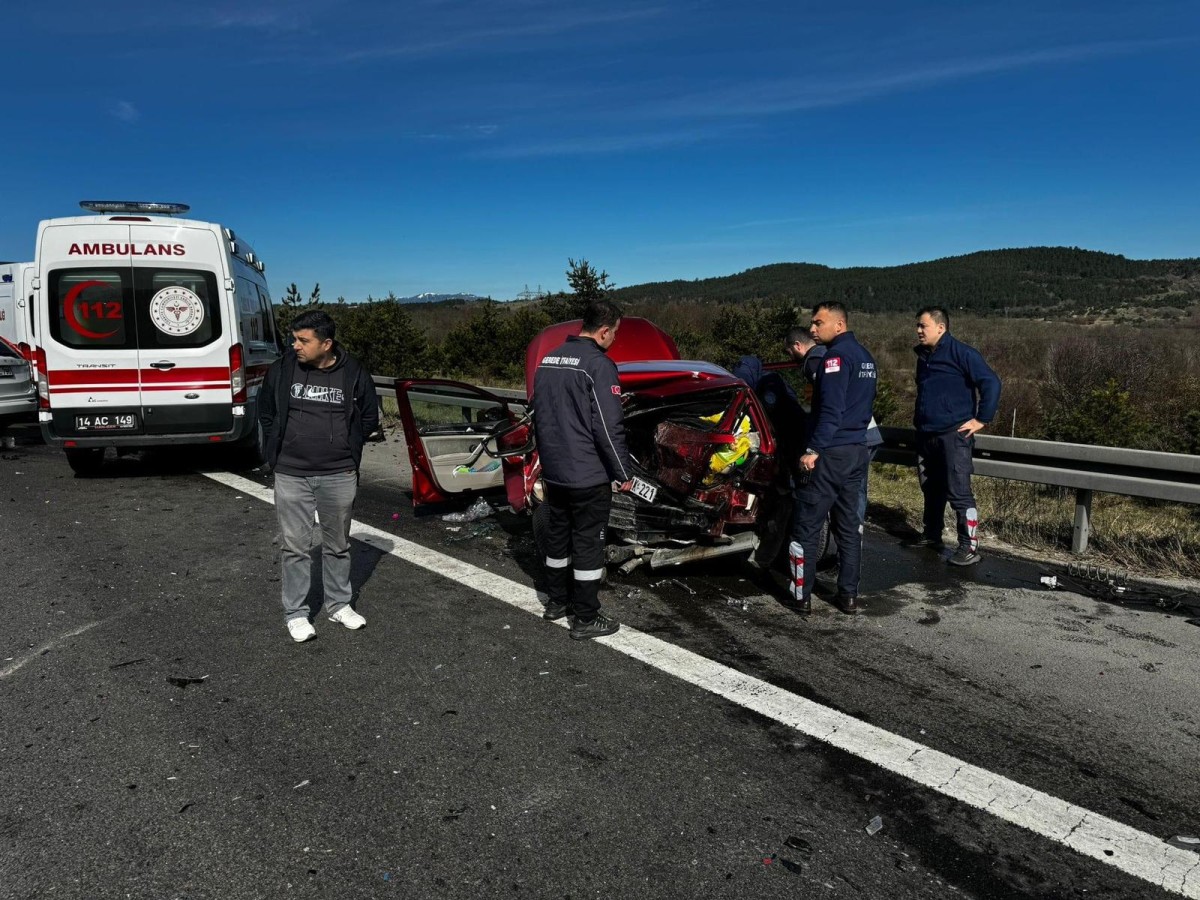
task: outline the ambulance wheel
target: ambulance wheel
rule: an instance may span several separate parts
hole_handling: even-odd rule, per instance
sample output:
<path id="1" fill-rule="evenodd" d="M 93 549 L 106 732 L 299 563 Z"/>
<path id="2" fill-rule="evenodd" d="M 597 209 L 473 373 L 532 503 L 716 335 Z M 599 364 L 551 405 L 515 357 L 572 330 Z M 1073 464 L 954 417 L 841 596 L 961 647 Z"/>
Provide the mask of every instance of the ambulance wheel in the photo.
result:
<path id="1" fill-rule="evenodd" d="M 259 467 L 265 460 L 265 436 L 260 422 L 256 420 L 254 428 L 250 434 L 239 441 L 233 446 L 236 458 L 236 466 L 240 468 L 251 469 Z"/>
<path id="2" fill-rule="evenodd" d="M 66 457 L 69 465 L 75 474 L 80 477 L 94 477 L 100 474 L 104 460 L 104 448 L 74 448 L 65 450 Z"/>

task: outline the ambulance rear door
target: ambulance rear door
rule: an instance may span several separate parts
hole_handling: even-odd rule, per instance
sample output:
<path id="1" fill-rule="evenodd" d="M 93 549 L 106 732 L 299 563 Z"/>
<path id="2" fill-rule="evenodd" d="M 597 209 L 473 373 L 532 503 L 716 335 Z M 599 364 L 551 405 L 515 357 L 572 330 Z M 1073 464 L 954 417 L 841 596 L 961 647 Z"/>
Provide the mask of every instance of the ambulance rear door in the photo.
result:
<path id="1" fill-rule="evenodd" d="M 139 365 L 145 435 L 207 434 L 214 435 L 229 433 L 234 428 L 230 368 L 231 321 L 225 287 L 230 275 L 226 270 L 223 249 L 214 228 L 183 222 L 148 225 L 131 224 L 129 242 L 132 249 L 132 288 L 137 317 Z"/>
<path id="2" fill-rule="evenodd" d="M 87 438 L 143 434 L 137 317 L 135 313 L 133 268 L 131 264 L 129 225 L 100 222 L 47 224 L 39 235 L 38 258 L 42 313 L 37 343 L 44 351 L 53 433 L 60 438 Z"/>

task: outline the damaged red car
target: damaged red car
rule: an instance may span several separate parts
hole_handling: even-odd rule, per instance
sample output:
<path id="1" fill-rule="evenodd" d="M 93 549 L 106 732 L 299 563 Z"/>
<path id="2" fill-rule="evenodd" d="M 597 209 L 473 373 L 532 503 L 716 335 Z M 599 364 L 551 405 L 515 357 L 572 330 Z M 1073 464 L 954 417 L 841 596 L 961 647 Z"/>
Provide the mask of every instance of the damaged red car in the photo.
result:
<path id="1" fill-rule="evenodd" d="M 607 561 L 625 573 L 643 564 L 656 568 L 724 556 L 738 556 L 764 567 L 786 551 L 792 514 L 791 482 L 781 432 L 798 423 L 772 420 L 775 408 L 764 403 L 749 384 L 719 366 L 707 362 L 683 360 L 672 337 L 647 319 L 625 316 L 608 355 L 616 363 L 621 384 L 627 443 L 636 473 L 632 492 L 614 494 L 607 535 Z M 527 411 L 526 392 L 489 390 L 459 382 L 428 379 L 396 381 L 398 404 L 413 471 L 413 503 L 418 507 L 466 495 L 505 495 L 514 511 L 533 513 L 535 537 L 540 531 L 537 511 L 544 492 L 536 444 L 536 424 Z M 527 347 L 525 366 L 527 392 L 541 358 L 581 328 L 578 320 L 545 328 Z"/>

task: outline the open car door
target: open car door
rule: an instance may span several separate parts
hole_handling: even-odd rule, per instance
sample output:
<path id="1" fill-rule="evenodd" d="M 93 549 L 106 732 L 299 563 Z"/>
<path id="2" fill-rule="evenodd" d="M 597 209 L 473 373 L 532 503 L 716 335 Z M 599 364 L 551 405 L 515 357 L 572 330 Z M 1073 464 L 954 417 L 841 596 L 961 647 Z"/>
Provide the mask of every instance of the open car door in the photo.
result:
<path id="1" fill-rule="evenodd" d="M 533 449 L 533 434 L 524 398 L 516 391 L 508 398 L 465 383 L 437 379 L 409 380 L 396 380 L 397 401 L 413 473 L 413 504 L 419 506 L 444 501 L 455 496 L 492 492 L 503 493 L 508 485 L 524 495 L 524 460 Z"/>

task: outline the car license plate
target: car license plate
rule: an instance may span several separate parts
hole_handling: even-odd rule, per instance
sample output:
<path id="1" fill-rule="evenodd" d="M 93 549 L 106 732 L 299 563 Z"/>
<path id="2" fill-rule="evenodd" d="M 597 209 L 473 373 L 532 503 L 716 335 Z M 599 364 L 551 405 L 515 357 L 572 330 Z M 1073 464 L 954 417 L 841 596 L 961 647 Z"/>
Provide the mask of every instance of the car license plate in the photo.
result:
<path id="1" fill-rule="evenodd" d="M 14 376 L 13 368 L 10 366 L 4 365 L 6 366 L 0 366 L 0 378 L 13 378 Z"/>
<path id="2" fill-rule="evenodd" d="M 79 432 L 89 431 L 96 432 L 121 431 L 135 430 L 138 426 L 137 416 L 133 414 L 95 414 L 91 415 L 79 415 L 75 417 L 75 429 Z"/>
<path id="3" fill-rule="evenodd" d="M 647 502 L 654 502 L 657 492 L 657 487 L 640 478 L 635 476 L 632 480 L 631 494 L 632 493 Z"/>

